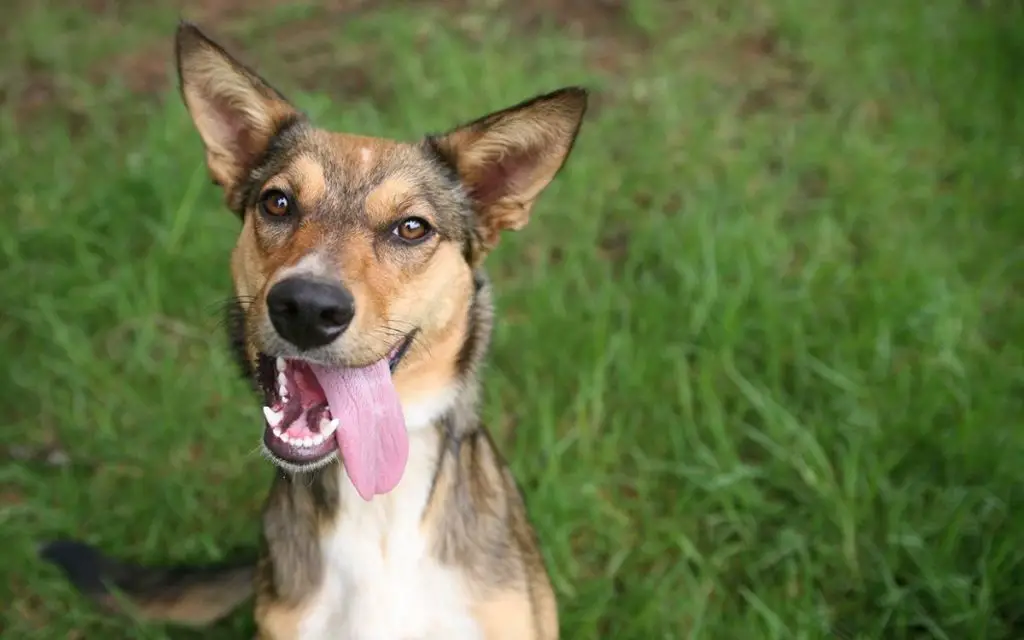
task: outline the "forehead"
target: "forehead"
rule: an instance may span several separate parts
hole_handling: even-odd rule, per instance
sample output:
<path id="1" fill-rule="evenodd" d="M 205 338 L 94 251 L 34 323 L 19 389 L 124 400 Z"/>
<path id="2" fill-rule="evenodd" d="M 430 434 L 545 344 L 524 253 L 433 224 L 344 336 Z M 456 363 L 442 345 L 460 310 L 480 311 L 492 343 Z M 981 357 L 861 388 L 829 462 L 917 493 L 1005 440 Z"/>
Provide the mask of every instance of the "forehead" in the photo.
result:
<path id="1" fill-rule="evenodd" d="M 326 165 L 335 169 L 335 174 L 350 181 L 367 184 L 379 181 L 386 174 L 413 168 L 424 161 L 419 149 L 407 143 L 381 138 L 315 130 L 307 132 L 305 147 Z"/>

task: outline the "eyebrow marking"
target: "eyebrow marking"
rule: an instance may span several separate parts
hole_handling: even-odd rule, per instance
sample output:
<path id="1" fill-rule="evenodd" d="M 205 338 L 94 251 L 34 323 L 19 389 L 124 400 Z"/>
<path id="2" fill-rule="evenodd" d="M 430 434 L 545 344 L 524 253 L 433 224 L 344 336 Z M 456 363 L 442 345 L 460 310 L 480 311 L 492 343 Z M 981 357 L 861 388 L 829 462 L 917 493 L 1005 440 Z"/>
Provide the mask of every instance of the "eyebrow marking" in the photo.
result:
<path id="1" fill-rule="evenodd" d="M 313 158 L 307 155 L 297 157 L 285 173 L 304 202 L 317 202 L 325 197 L 327 190 L 326 179 L 323 166 Z"/>
<path id="2" fill-rule="evenodd" d="M 395 217 L 395 213 L 417 201 L 416 196 L 415 184 L 406 177 L 399 175 L 395 175 L 388 178 L 373 188 L 367 195 L 364 202 L 366 214 L 370 224 L 376 226 L 390 223 Z"/>

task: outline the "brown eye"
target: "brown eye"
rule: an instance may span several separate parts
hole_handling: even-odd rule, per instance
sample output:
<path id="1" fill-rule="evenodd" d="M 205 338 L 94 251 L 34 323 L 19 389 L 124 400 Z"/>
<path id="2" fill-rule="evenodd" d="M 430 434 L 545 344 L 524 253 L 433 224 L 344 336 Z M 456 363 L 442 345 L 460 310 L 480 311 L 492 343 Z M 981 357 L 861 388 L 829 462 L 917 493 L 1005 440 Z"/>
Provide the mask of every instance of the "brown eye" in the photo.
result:
<path id="1" fill-rule="evenodd" d="M 393 233 L 406 242 L 415 243 L 423 240 L 429 235 L 431 228 L 429 224 L 424 219 L 416 217 L 410 217 L 399 222 L 393 229 Z"/>
<path id="2" fill-rule="evenodd" d="M 261 197 L 259 205 L 264 214 L 273 217 L 280 217 L 288 215 L 291 211 L 291 203 L 287 195 L 280 190 L 272 189 L 265 192 Z"/>

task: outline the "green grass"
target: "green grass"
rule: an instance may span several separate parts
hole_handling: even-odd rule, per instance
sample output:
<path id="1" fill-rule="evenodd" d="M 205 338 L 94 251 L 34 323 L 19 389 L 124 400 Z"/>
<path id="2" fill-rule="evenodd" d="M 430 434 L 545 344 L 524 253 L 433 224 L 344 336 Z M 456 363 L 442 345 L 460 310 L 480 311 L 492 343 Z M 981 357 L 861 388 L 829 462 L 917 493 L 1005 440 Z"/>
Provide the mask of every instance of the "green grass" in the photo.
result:
<path id="1" fill-rule="evenodd" d="M 505 239 L 491 261 L 500 315 L 487 377 L 486 417 L 524 486 L 558 593 L 565 638 L 782 638 L 1009 640 L 1024 637 L 1024 250 L 1024 93 L 1019 84 L 1022 12 L 1013 5 L 945 0 L 723 3 L 735 11 L 674 0 L 632 0 L 621 33 L 580 37 L 551 25 L 524 32 L 512 18 L 451 19 L 432 9 L 396 9 L 343 16 L 316 64 L 371 69 L 372 91 L 346 93 L 342 76 L 313 73 L 323 92 L 297 98 L 328 127 L 412 138 L 564 84 L 590 83 L 596 103 L 567 169 L 543 197 L 527 230 Z M 260 410 L 233 369 L 222 338 L 217 305 L 229 295 L 228 257 L 237 226 L 204 174 L 200 144 L 170 84 L 159 102 L 129 95 L 117 75 L 105 85 L 90 84 L 88 72 L 109 54 L 156 41 L 170 44 L 174 12 L 166 8 L 100 20 L 53 3 L 32 11 L 9 41 L 16 65 L 30 59 L 57 70 L 60 103 L 18 119 L 11 98 L 0 112 L 0 188 L 6 202 L 0 252 L 1 403 L 6 413 L 0 474 L 0 633 L 6 638 L 249 637 L 248 610 L 216 629 L 192 634 L 104 619 L 33 555 L 38 540 L 77 535 L 123 556 L 154 562 L 211 560 L 256 538 L 258 510 L 272 472 L 256 454 Z M 275 57 L 275 21 L 302 19 L 301 7 L 243 18 L 226 27 L 284 87 L 310 51 Z M 13 66 L 0 77 L 9 97 L 29 80 Z M 65 466 L 23 457 L 57 447 L 70 457 Z"/>

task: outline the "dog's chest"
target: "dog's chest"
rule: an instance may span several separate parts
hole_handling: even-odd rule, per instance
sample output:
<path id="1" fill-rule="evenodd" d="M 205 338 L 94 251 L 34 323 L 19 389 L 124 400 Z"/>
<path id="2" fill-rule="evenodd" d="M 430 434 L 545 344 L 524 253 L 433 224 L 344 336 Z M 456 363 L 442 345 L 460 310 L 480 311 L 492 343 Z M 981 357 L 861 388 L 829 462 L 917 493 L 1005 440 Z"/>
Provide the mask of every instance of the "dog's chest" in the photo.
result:
<path id="1" fill-rule="evenodd" d="M 368 503 L 359 498 L 346 476 L 341 479 L 344 514 L 337 526 L 322 542 L 324 577 L 321 589 L 304 616 L 300 629 L 302 640 L 424 640 L 438 638 L 457 640 L 479 640 L 482 636 L 471 615 L 470 598 L 460 574 L 436 560 L 421 522 L 433 477 L 437 444 L 418 433 L 410 445 L 410 459 L 402 481 L 389 495 L 376 497 Z"/>

